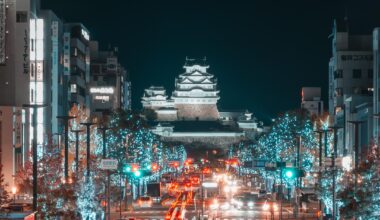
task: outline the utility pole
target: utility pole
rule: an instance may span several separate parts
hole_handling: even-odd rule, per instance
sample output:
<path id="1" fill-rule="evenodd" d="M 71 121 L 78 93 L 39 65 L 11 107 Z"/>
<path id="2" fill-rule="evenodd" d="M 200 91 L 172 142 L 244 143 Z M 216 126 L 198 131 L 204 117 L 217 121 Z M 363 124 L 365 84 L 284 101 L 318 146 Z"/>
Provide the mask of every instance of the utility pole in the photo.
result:
<path id="1" fill-rule="evenodd" d="M 69 120 L 76 118 L 75 116 L 70 116 L 66 115 L 64 116 L 57 116 L 57 119 L 59 119 L 63 120 L 64 124 L 65 143 L 64 158 L 65 156 L 64 165 L 64 169 L 65 183 L 68 183 L 68 163 L 68 134 Z"/>
<path id="2" fill-rule="evenodd" d="M 70 131 L 75 133 L 76 140 L 75 143 L 76 143 L 75 154 L 75 163 L 76 175 L 78 178 L 79 166 L 79 132 L 83 132 L 85 130 L 78 129 L 76 130 L 72 130 Z"/>
<path id="3" fill-rule="evenodd" d="M 32 150 L 33 164 L 32 170 L 33 172 L 33 211 L 37 212 L 37 197 L 38 195 L 37 190 L 38 192 L 37 185 L 37 164 L 38 160 L 37 143 L 37 109 L 42 107 L 46 107 L 48 105 L 42 104 L 24 104 L 23 107 L 28 108 L 32 108 L 33 110 L 32 124 L 33 130 Z"/>
<path id="4" fill-rule="evenodd" d="M 337 131 L 342 127 L 335 126 L 331 126 L 333 127 L 328 127 L 333 130 L 334 139 L 333 146 L 334 150 L 332 154 L 332 169 L 333 187 L 333 210 L 332 212 L 333 220 L 337 219 L 336 218 L 336 191 L 335 193 L 336 185 L 335 168 L 335 161 L 337 154 Z"/>
<path id="5" fill-rule="evenodd" d="M 91 125 L 93 125 L 96 123 L 88 122 L 83 122 L 79 124 L 86 126 L 87 138 L 87 146 L 86 151 L 87 155 L 86 160 L 87 158 L 86 164 L 87 162 L 87 172 L 86 176 L 89 177 L 90 175 L 90 129 Z"/>

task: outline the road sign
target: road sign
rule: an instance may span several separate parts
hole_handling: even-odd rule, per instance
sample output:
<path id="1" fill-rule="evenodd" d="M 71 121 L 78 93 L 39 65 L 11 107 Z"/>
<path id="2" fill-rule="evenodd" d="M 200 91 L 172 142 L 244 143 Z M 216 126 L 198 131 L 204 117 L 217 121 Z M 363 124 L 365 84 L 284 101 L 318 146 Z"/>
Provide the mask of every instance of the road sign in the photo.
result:
<path id="1" fill-rule="evenodd" d="M 118 165 L 118 161 L 115 159 L 102 159 L 101 161 L 100 168 L 104 170 L 116 170 Z"/>

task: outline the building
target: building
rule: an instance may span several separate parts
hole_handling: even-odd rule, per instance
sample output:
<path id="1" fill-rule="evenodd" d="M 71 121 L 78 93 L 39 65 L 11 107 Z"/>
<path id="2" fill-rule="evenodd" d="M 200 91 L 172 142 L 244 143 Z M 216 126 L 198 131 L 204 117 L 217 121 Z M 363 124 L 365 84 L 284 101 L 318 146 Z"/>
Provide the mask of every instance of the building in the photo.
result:
<path id="1" fill-rule="evenodd" d="M 359 133 L 359 140 L 361 151 L 365 152 L 372 135 L 372 104 L 373 82 L 373 62 L 372 39 L 372 35 L 355 35 L 349 32 L 348 21 L 335 20 L 331 37 L 332 41 L 332 56 L 329 63 L 329 113 L 334 121 L 334 126 L 342 127 L 338 131 L 338 148 L 337 156 L 340 157 L 348 155 L 354 158 L 356 153 L 360 153 L 354 151 L 355 135 L 354 130 L 354 126 L 350 121 L 355 121 L 362 120 L 370 123 L 364 123 L 360 125 Z"/>
<path id="2" fill-rule="evenodd" d="M 191 59 L 187 59 L 184 66 L 185 72 L 179 75 L 179 76 L 175 81 L 175 89 L 171 98 L 174 102 L 174 106 L 177 110 L 178 119 L 183 120 L 207 120 L 212 121 L 218 119 L 219 115 L 217 107 L 217 103 L 220 98 L 217 88 L 217 81 L 212 74 L 207 72 L 209 65 L 206 64 L 206 59 L 201 60 Z"/>
<path id="3" fill-rule="evenodd" d="M 131 92 L 130 83 L 128 79 L 127 72 L 123 66 L 118 61 L 118 51 L 117 47 L 112 50 L 100 51 L 97 41 L 90 41 L 91 67 L 91 78 L 88 86 L 90 99 L 91 114 L 98 114 L 105 111 L 110 111 L 119 109 L 130 110 L 131 108 Z"/>
<path id="4" fill-rule="evenodd" d="M 197 142 L 198 146 L 222 148 L 224 151 L 230 145 L 238 143 L 243 140 L 253 140 L 260 134 L 264 132 L 263 124 L 256 119 L 249 111 L 219 111 L 217 105 L 220 98 L 217 86 L 217 81 L 214 76 L 208 72 L 209 66 L 206 62 L 206 59 L 199 60 L 186 58 L 184 66 L 185 72 L 179 75 L 175 80 L 175 89 L 170 97 L 164 87 L 158 86 L 152 86 L 145 90 L 142 98 L 143 114 L 150 121 L 153 126 L 152 132 L 160 136 L 163 141 L 170 142 L 180 142 L 190 146 Z"/>
<path id="5" fill-rule="evenodd" d="M 24 105 L 33 104 L 42 104 L 45 99 L 44 87 L 45 77 L 45 73 L 44 64 L 45 60 L 44 51 L 45 44 L 44 27 L 44 20 L 39 16 L 40 2 L 37 0 L 13 1 L 7 0 L 0 0 L 0 91 L 3 95 L 0 98 L 0 161 L 3 165 L 3 171 L 5 182 L 10 187 L 14 186 L 13 176 L 24 164 L 28 160 L 31 149 L 31 138 L 28 134 L 33 131 L 29 119 L 34 110 L 27 108 L 23 108 Z M 38 109 L 37 116 L 38 131 L 37 134 L 37 143 L 40 147 L 43 142 L 45 130 L 44 109 Z"/>
<path id="6" fill-rule="evenodd" d="M 374 94 L 373 95 L 373 110 L 374 114 L 379 114 L 380 112 L 380 50 L 380 28 L 378 27 L 373 30 L 373 68 L 374 72 L 373 89 Z M 373 133 L 374 139 L 378 141 L 380 137 L 380 118 L 378 117 L 374 117 L 373 126 Z"/>
<path id="7" fill-rule="evenodd" d="M 39 13 L 40 17 L 44 20 L 44 55 L 44 80 L 42 81 L 44 98 L 43 103 L 48 104 L 44 109 L 44 133 L 48 136 L 59 133 L 62 129 L 63 123 L 56 117 L 58 116 L 66 114 L 67 108 L 66 104 L 63 100 L 67 92 L 67 88 L 64 84 L 63 63 L 61 59 L 63 55 L 63 23 L 60 18 L 58 18 L 52 10 L 41 10 Z M 59 138 L 55 135 L 54 140 L 57 144 Z"/>
<path id="8" fill-rule="evenodd" d="M 311 116 L 315 115 L 316 116 L 321 116 L 323 113 L 324 109 L 323 102 L 321 99 L 321 88 L 319 87 L 303 87 L 301 91 L 302 100 L 301 101 L 301 109 L 305 109 Z"/>
<path id="9" fill-rule="evenodd" d="M 78 104 L 83 105 L 90 108 L 90 99 L 88 94 L 87 87 L 90 81 L 90 34 L 87 28 L 83 24 L 79 23 L 64 23 L 63 44 L 64 76 L 64 84 L 68 90 L 63 98 L 66 102 L 65 104 L 67 112 L 73 104 Z"/>

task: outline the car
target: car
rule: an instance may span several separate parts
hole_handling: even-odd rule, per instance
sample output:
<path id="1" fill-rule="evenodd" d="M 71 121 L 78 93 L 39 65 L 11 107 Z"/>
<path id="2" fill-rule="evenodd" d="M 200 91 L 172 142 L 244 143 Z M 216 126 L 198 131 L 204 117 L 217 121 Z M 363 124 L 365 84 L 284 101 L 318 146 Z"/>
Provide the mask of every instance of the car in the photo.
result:
<path id="1" fill-rule="evenodd" d="M 138 206 L 141 208 L 148 208 L 152 207 L 153 201 L 151 197 L 147 196 L 143 196 L 139 198 L 138 201 Z"/>
<path id="2" fill-rule="evenodd" d="M 320 207 L 320 203 L 316 194 L 312 193 L 305 193 L 304 195 L 303 193 L 300 199 L 301 203 L 301 211 L 304 212 L 309 212 L 316 213 L 318 212 Z"/>
<path id="3" fill-rule="evenodd" d="M 258 203 L 261 203 L 260 204 L 264 202 L 263 198 L 259 198 L 258 194 L 254 193 L 245 193 L 234 197 L 231 202 L 234 206 L 235 208 L 240 209 L 249 210 L 253 209 L 258 206 Z"/>
<path id="4" fill-rule="evenodd" d="M 161 205 L 164 207 L 170 207 L 176 200 L 176 198 L 174 197 L 169 197 L 161 200 Z"/>
<path id="5" fill-rule="evenodd" d="M 221 196 L 217 196 L 219 197 L 215 197 L 209 201 L 209 208 L 212 210 L 226 210 L 230 208 L 230 202 L 226 199 L 228 198 Z"/>
<path id="6" fill-rule="evenodd" d="M 277 212 L 279 211 L 279 207 L 277 203 L 276 202 L 269 199 L 267 199 L 262 205 L 262 210 L 264 211 L 273 212 Z"/>
<path id="7" fill-rule="evenodd" d="M 267 197 L 267 191 L 263 189 L 260 189 L 259 192 L 258 196 L 261 198 L 262 197 Z"/>
<path id="8" fill-rule="evenodd" d="M 12 203 L 8 204 L 1 206 L 1 209 L 6 211 L 9 212 L 23 212 L 32 211 L 32 204 L 26 203 Z"/>

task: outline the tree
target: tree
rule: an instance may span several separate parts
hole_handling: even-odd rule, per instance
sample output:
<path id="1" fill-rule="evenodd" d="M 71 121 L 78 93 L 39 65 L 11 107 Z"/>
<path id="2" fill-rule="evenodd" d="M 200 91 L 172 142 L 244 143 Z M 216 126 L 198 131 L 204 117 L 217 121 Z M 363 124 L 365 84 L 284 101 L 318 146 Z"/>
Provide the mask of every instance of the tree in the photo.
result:
<path id="1" fill-rule="evenodd" d="M 299 145 L 299 141 L 301 141 L 302 150 L 300 155 L 301 159 L 302 168 L 307 171 L 311 170 L 312 165 L 315 160 L 316 149 L 318 145 L 318 143 L 313 130 L 313 126 L 312 122 L 299 112 L 288 112 L 276 119 L 269 133 L 262 136 L 259 140 L 255 151 L 261 159 L 266 159 L 271 162 L 284 161 L 293 161 L 296 159 L 297 151 L 297 145 Z"/>
<path id="2" fill-rule="evenodd" d="M 2 171 L 4 165 L 0 164 L 0 207 L 5 204 L 9 203 L 11 200 L 8 191 L 6 189 L 8 186 L 8 184 L 5 184 L 4 181 L 4 175 Z"/>
<path id="3" fill-rule="evenodd" d="M 97 215 L 103 211 L 100 205 L 100 202 L 96 194 L 96 186 L 94 183 L 93 179 L 94 175 L 89 176 L 91 177 L 85 177 L 80 181 L 79 182 L 79 189 L 81 189 L 76 192 L 77 198 L 77 204 L 78 210 L 81 216 L 81 219 L 88 220 L 94 220 L 99 219 Z"/>
<path id="4" fill-rule="evenodd" d="M 353 218 L 373 220 L 380 218 L 380 150 L 378 146 L 373 143 L 370 151 L 366 159 L 359 164 L 358 168 L 346 173 L 343 178 L 344 182 L 340 183 L 345 187 L 341 190 L 340 190 L 338 195 L 341 201 L 340 212 L 343 218 Z"/>

